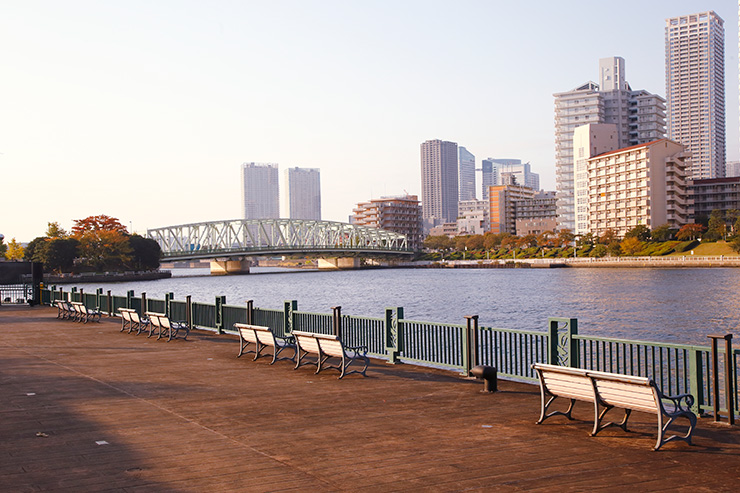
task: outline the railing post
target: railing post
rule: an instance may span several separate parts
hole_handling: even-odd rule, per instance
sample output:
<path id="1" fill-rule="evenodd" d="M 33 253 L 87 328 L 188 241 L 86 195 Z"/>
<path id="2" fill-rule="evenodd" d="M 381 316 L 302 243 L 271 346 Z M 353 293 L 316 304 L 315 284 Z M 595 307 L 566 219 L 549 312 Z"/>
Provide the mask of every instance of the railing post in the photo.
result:
<path id="1" fill-rule="evenodd" d="M 717 344 L 719 339 L 725 339 L 725 369 L 724 367 L 726 405 L 728 416 L 728 425 L 734 425 L 734 396 L 733 386 L 734 374 L 732 361 L 733 355 L 731 342 L 732 334 L 726 334 L 724 335 L 709 335 L 708 337 L 711 341 L 712 371 L 713 395 L 713 400 L 714 422 L 720 422 L 720 403 L 719 399 L 720 393 L 719 389 L 718 352 Z"/>
<path id="2" fill-rule="evenodd" d="M 144 316 L 144 315 L 148 310 L 146 293 L 142 291 L 141 296 L 141 313 L 140 315 Z"/>
<path id="3" fill-rule="evenodd" d="M 479 315 L 474 315 L 472 316 L 465 316 L 466 322 L 466 329 L 467 335 L 466 339 L 467 351 L 467 358 L 464 357 L 465 371 L 467 377 L 471 377 L 471 369 L 478 365 L 477 348 L 478 350 L 478 323 Z"/>
<path id="4" fill-rule="evenodd" d="M 193 328 L 193 311 L 192 296 L 187 294 L 186 299 L 186 322 L 189 329 L 192 330 Z"/>
<path id="5" fill-rule="evenodd" d="M 131 309 L 133 306 L 132 300 L 134 296 L 134 292 L 133 290 L 129 290 L 127 293 L 127 308 Z"/>
<path id="6" fill-rule="evenodd" d="M 297 308 L 297 300 L 284 301 L 284 319 L 285 335 L 287 336 L 291 334 L 294 329 L 298 329 L 294 325 L 294 318 L 293 313 Z"/>
<path id="7" fill-rule="evenodd" d="M 396 309 L 390 308 L 385 308 L 385 321 L 384 325 L 385 333 L 385 342 L 386 352 L 389 364 L 395 364 L 399 363 L 398 357 L 400 352 L 399 343 L 399 321 L 403 314 L 403 307 L 397 307 Z"/>
<path id="8" fill-rule="evenodd" d="M 249 325 L 254 325 L 254 311 L 253 300 L 247 300 L 246 303 L 246 323 Z"/>
<path id="9" fill-rule="evenodd" d="M 170 314 L 170 309 L 171 293 L 165 293 L 165 301 L 164 299 L 165 305 L 165 316 L 171 319 Z"/>
<path id="10" fill-rule="evenodd" d="M 107 312 L 109 317 L 113 316 L 112 315 L 113 304 L 112 303 L 112 297 L 111 290 L 107 290 Z"/>
<path id="11" fill-rule="evenodd" d="M 704 381 L 703 372 L 702 351 L 695 349 L 691 349 L 689 353 L 689 380 L 690 392 L 695 398 L 695 400 L 691 410 L 696 414 L 699 415 L 701 411 L 700 407 L 704 400 L 704 388 L 703 383 Z"/>
<path id="12" fill-rule="evenodd" d="M 226 301 L 225 296 L 217 296 L 215 300 L 215 325 L 218 334 L 223 334 L 223 308 Z"/>
<path id="13" fill-rule="evenodd" d="M 580 367 L 578 346 L 578 342 L 574 337 L 578 332 L 577 318 L 551 318 L 548 318 L 548 363 L 555 365 L 575 367 Z M 560 325 L 565 322 L 565 326 Z"/>
<path id="14" fill-rule="evenodd" d="M 342 336 L 342 329 L 341 310 L 341 306 L 334 306 L 336 307 L 331 307 L 333 315 L 333 332 L 335 336 L 341 338 Z"/>

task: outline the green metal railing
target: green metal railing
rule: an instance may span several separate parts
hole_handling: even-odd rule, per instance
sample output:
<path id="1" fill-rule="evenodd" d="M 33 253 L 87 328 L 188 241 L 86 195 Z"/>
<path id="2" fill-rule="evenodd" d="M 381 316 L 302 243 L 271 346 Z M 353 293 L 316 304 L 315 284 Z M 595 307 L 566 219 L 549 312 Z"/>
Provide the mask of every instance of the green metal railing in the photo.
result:
<path id="1" fill-rule="evenodd" d="M 341 307 L 333 307 L 333 313 L 314 313 L 299 311 L 296 300 L 286 301 L 282 309 L 255 308 L 250 300 L 245 306 L 225 305 L 225 297 L 217 297 L 214 304 L 176 300 L 171 293 L 163 300 L 135 296 L 132 290 L 124 296 L 105 294 L 100 289 L 93 293 L 82 293 L 74 288 L 68 292 L 53 288 L 42 290 L 42 300 L 50 305 L 59 298 L 81 301 L 91 308 L 99 307 L 105 311 L 110 304 L 110 314 L 116 316 L 119 308 L 131 308 L 141 311 L 144 301 L 149 310 L 167 313 L 174 320 L 188 322 L 192 327 L 234 334 L 233 324 L 239 322 L 271 327 L 278 336 L 285 336 L 296 330 L 327 334 L 339 334 L 348 346 L 367 346 L 369 355 L 393 363 L 408 363 L 432 366 L 468 374 L 474 365 L 494 366 L 502 377 L 535 382 L 536 377 L 531 368 L 532 363 L 541 362 L 652 378 L 666 394 L 691 393 L 695 398 L 694 411 L 699 412 L 712 411 L 715 382 L 712 373 L 710 347 L 585 336 L 579 334 L 577 319 L 549 318 L 546 331 L 529 331 L 477 326 L 477 317 L 466 317 L 467 325 L 433 323 L 404 319 L 403 307 L 385 308 L 385 318 L 361 317 L 341 314 Z M 732 370 L 728 377 L 723 373 L 717 376 L 718 389 L 726 389 L 725 378 L 731 379 L 731 400 L 736 411 L 740 404 L 738 385 L 740 369 L 740 349 L 734 349 L 729 356 Z M 720 397 L 719 408 L 726 413 L 728 400 L 724 392 Z M 718 357 L 724 359 L 726 351 L 719 348 Z"/>

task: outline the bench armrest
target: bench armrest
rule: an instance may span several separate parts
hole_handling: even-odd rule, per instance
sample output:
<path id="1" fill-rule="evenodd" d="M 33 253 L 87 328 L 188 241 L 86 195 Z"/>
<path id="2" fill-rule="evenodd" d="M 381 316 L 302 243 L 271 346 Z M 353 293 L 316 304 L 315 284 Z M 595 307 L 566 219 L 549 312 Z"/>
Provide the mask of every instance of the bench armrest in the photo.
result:
<path id="1" fill-rule="evenodd" d="M 288 345 L 294 345 L 296 344 L 295 337 L 291 336 L 281 336 L 275 335 L 273 334 L 276 340 L 282 341 L 284 343 Z"/>
<path id="2" fill-rule="evenodd" d="M 671 396 L 666 395 L 659 391 L 659 396 L 661 401 L 661 405 L 664 406 L 663 401 L 669 401 L 673 406 L 673 413 L 683 412 L 684 413 L 691 413 L 691 407 L 694 403 L 694 399 L 693 395 L 689 394 L 682 394 Z"/>
<path id="3" fill-rule="evenodd" d="M 368 346 L 364 345 L 356 346 L 346 346 L 345 344 L 344 348 L 345 350 L 353 352 L 357 355 L 366 355 L 366 354 L 368 350 Z"/>

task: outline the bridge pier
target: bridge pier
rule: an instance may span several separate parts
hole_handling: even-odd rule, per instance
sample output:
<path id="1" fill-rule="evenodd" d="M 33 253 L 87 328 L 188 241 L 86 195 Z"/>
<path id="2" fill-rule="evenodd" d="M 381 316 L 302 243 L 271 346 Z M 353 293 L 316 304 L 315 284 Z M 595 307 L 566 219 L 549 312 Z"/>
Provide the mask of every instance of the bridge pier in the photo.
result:
<path id="1" fill-rule="evenodd" d="M 250 265 L 251 263 L 248 259 L 238 260 L 229 259 L 225 260 L 219 260 L 215 259 L 210 261 L 210 275 L 217 275 L 246 274 L 250 273 Z"/>
<path id="2" fill-rule="evenodd" d="M 356 257 L 336 257 L 332 258 L 318 258 L 318 270 L 329 270 L 352 269 L 357 269 L 361 267 L 361 259 Z"/>

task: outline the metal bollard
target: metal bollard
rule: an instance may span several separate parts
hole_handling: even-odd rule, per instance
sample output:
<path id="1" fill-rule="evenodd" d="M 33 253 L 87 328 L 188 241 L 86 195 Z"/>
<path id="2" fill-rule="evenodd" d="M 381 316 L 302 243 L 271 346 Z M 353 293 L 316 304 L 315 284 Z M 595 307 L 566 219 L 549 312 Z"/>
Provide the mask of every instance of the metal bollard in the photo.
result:
<path id="1" fill-rule="evenodd" d="M 471 375 L 479 379 L 484 379 L 484 387 L 483 392 L 487 392 L 491 393 L 497 391 L 497 369 L 491 366 L 479 365 L 471 369 Z"/>

